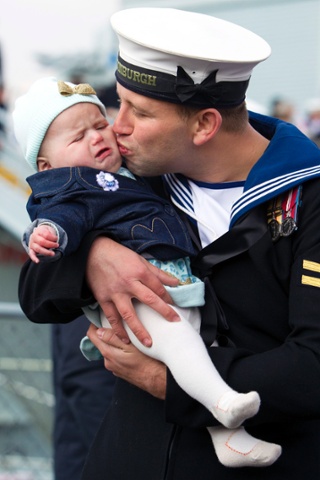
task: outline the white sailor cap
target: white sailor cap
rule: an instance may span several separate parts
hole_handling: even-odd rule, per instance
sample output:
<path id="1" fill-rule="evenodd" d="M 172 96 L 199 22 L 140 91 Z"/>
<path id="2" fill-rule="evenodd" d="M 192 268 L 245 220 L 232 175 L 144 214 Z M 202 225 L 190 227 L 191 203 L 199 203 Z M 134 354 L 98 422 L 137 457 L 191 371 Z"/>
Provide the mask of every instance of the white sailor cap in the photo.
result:
<path id="1" fill-rule="evenodd" d="M 117 81 L 126 88 L 140 94 L 153 98 L 180 104 L 192 105 L 200 107 L 230 107 L 238 105 L 244 101 L 252 69 L 260 62 L 268 58 L 271 52 L 269 44 L 259 36 L 248 30 L 232 23 L 204 14 L 168 8 L 132 8 L 116 12 L 111 18 L 111 24 L 119 39 L 119 54 L 116 75 Z"/>

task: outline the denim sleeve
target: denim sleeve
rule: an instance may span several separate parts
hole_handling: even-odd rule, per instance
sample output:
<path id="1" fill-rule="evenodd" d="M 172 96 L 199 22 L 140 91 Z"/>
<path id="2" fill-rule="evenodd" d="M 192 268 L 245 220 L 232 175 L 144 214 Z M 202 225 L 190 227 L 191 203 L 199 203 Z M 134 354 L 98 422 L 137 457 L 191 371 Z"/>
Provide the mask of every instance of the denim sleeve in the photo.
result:
<path id="1" fill-rule="evenodd" d="M 46 260 L 51 261 L 57 260 L 64 254 L 66 247 L 68 243 L 68 238 L 67 234 L 63 228 L 58 224 L 49 220 L 42 218 L 34 220 L 32 223 L 30 223 L 23 234 L 22 239 L 22 244 L 27 253 L 29 253 L 29 245 L 30 237 L 34 230 L 36 228 L 41 225 L 47 225 L 52 227 L 55 231 L 57 235 L 58 239 L 59 246 L 57 250 L 55 250 L 55 257 L 47 257 L 41 256 L 42 261 Z"/>

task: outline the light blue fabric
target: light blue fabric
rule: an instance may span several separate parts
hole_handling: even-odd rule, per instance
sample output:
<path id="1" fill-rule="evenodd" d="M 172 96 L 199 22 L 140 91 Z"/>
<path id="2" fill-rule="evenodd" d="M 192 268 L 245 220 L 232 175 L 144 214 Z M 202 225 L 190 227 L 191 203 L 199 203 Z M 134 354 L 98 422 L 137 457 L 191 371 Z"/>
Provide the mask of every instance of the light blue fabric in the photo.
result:
<path id="1" fill-rule="evenodd" d="M 101 360 L 102 356 L 100 352 L 86 335 L 81 341 L 80 344 L 80 349 L 85 358 L 89 361 Z"/>
<path id="2" fill-rule="evenodd" d="M 186 308 L 190 307 L 203 306 L 205 302 L 204 297 L 204 283 L 192 274 L 189 256 L 170 261 L 161 261 L 154 259 L 149 259 L 148 261 L 160 269 L 179 279 L 180 283 L 177 287 L 166 287 L 175 305 Z"/>

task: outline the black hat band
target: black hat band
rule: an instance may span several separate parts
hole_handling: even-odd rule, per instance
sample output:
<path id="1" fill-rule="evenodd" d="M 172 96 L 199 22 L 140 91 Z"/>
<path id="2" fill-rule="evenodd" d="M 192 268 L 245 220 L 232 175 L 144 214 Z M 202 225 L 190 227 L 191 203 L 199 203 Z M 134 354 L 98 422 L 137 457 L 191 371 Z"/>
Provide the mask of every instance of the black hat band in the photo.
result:
<path id="1" fill-rule="evenodd" d="M 216 82 L 216 75 L 218 70 L 212 71 L 204 81 L 200 83 L 194 83 L 193 80 L 181 66 L 177 66 L 177 76 L 143 68 L 124 61 L 119 55 L 116 73 L 116 78 L 119 83 L 126 88 L 142 95 L 168 102 L 193 106 L 201 108 L 216 107 L 224 108 L 237 106 L 245 100 L 245 94 L 250 80 L 231 82 L 224 81 L 220 82 Z"/>

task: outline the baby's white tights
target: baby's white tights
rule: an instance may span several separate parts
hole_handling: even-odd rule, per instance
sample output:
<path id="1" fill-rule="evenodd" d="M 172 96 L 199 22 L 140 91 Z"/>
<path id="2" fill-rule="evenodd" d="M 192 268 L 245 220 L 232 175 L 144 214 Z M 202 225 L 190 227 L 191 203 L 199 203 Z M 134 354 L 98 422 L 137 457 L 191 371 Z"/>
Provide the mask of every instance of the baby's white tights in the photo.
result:
<path id="1" fill-rule="evenodd" d="M 152 347 L 148 348 L 140 343 L 125 323 L 124 325 L 131 341 L 140 351 L 164 363 L 170 370 L 176 381 L 185 392 L 205 406 L 224 427 L 208 427 L 217 456 L 222 464 L 230 467 L 253 466 L 265 466 L 274 462 L 279 456 L 281 452 L 280 446 L 255 439 L 242 428 L 237 428 L 247 419 L 253 416 L 259 411 L 260 399 L 257 392 L 239 393 L 234 390 L 223 380 L 211 361 L 205 346 L 199 334 L 201 320 L 199 311 L 197 307 L 189 308 L 173 307 L 181 317 L 181 322 L 169 322 L 148 306 L 135 300 L 134 304 L 138 317 L 151 336 L 153 341 Z M 104 327 L 111 326 L 101 310 L 101 322 Z"/>

